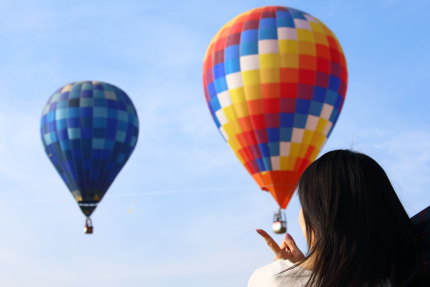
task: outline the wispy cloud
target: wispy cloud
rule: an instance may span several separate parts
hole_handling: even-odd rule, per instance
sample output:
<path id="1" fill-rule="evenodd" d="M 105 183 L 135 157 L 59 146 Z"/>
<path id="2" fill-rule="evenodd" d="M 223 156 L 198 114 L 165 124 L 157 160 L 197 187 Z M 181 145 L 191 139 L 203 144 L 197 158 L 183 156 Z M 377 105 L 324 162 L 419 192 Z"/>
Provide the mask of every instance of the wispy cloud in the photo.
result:
<path id="1" fill-rule="evenodd" d="M 403 203 L 411 216 L 428 205 L 430 203 L 422 199 L 427 197 L 427 187 L 430 183 L 430 179 L 427 174 L 430 174 L 430 126 L 425 123 L 419 124 L 412 126 L 399 122 L 392 122 L 391 125 L 376 125 L 366 128 L 357 127 L 364 122 L 350 122 L 345 126 L 348 130 L 341 128 L 333 139 L 329 140 L 326 149 L 343 148 L 350 148 L 368 154 L 377 160 L 386 171 Z M 345 138 L 350 140 L 345 143 Z"/>
<path id="2" fill-rule="evenodd" d="M 253 269 L 270 261 L 273 255 L 255 231 L 255 227 L 269 229 L 275 204 L 268 193 L 261 192 L 224 142 L 212 121 L 204 99 L 201 81 L 201 62 L 207 45 L 217 30 L 234 16 L 249 9 L 279 2 L 263 0 L 242 2 L 222 0 L 162 2 L 110 1 L 42 1 L 36 2 L 0 1 L 1 34 L 6 40 L 2 45 L 0 79 L 0 226 L 5 232 L 0 238 L 0 268 L 1 284 L 9 286 L 142 286 L 244 286 Z M 415 123 L 428 114 L 419 112 L 427 102 L 412 100 L 405 115 L 404 95 L 422 95 L 425 82 L 418 86 L 408 70 L 408 83 L 405 87 L 386 75 L 394 74 L 400 79 L 404 75 L 400 67 L 395 74 L 381 66 L 373 71 L 374 55 L 364 48 L 391 51 L 400 57 L 390 61 L 395 64 L 400 58 L 408 60 L 401 45 L 375 47 L 366 42 L 369 33 L 376 33 L 378 24 L 363 25 L 363 20 L 373 24 L 375 14 L 384 15 L 385 11 L 373 3 L 347 4 L 338 0 L 325 3 L 292 1 L 291 5 L 309 12 L 324 21 L 345 39 L 351 67 L 351 84 L 344 112 L 325 149 L 351 147 L 369 154 L 379 161 L 388 173 L 411 214 L 426 204 L 429 168 L 429 123 L 411 126 L 400 118 L 404 116 Z M 39 134 L 39 117 L 46 100 L 55 89 L 69 82 L 82 79 L 95 79 L 110 82 L 124 89 L 133 100 L 139 112 L 141 131 L 138 146 L 127 164 L 94 214 L 95 234 L 89 237 L 81 234 L 82 214 L 44 153 Z M 295 196 L 287 211 L 290 231 L 305 249 L 305 244 L 296 221 L 299 205 Z M 353 14 L 359 16 L 353 34 L 344 20 Z M 392 21 L 388 17 L 379 17 L 380 21 Z M 385 25 L 397 26 L 397 20 Z M 397 0 L 385 2 L 400 5 Z"/>

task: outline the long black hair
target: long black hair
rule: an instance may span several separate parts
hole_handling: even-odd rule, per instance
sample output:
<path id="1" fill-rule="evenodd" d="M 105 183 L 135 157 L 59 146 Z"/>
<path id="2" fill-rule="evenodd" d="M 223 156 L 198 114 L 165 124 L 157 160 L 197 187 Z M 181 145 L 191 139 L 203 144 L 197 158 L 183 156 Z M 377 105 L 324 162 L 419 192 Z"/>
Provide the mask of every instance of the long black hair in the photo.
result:
<path id="1" fill-rule="evenodd" d="M 385 280 L 389 280 L 393 286 L 417 286 L 412 283 L 420 267 L 419 247 L 412 224 L 382 167 L 374 160 L 368 156 L 360 153 L 347 150 L 336 150 L 327 153 L 314 162 L 308 167 L 300 178 L 298 193 L 302 208 L 310 250 L 306 259 L 312 256 L 312 266 L 313 272 L 307 286 L 353 287 L 376 286 Z"/>

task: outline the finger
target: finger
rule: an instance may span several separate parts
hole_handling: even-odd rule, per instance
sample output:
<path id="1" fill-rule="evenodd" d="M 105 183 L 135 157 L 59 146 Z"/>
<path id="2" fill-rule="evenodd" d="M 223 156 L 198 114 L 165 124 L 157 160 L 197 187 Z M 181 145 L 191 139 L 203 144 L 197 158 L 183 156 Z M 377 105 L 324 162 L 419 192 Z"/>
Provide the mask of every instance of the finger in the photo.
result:
<path id="1" fill-rule="evenodd" d="M 282 249 L 283 253 L 281 258 L 284 259 L 293 260 L 293 256 L 291 252 L 288 247 L 287 242 L 286 244 L 285 240 L 281 243 L 280 248 Z M 275 260 L 279 259 L 281 259 L 276 256 L 275 255 Z"/>
<path id="2" fill-rule="evenodd" d="M 285 237 L 285 240 L 284 241 L 288 247 L 292 252 L 298 249 L 298 248 L 292 236 L 288 233 L 287 233 Z"/>
<path id="3" fill-rule="evenodd" d="M 272 250 L 275 254 L 275 256 L 279 258 L 283 258 L 283 251 L 280 247 L 273 239 L 268 233 L 263 230 L 259 229 L 255 230 L 262 236 L 268 245 Z"/>
<path id="4" fill-rule="evenodd" d="M 299 255 L 303 255 L 303 254 L 297 246 L 295 241 L 291 235 L 287 233 L 284 241 L 293 255 L 294 256 Z"/>
<path id="5" fill-rule="evenodd" d="M 285 240 L 281 243 L 280 247 L 281 249 L 286 251 L 289 252 L 290 252 L 290 250 Z"/>

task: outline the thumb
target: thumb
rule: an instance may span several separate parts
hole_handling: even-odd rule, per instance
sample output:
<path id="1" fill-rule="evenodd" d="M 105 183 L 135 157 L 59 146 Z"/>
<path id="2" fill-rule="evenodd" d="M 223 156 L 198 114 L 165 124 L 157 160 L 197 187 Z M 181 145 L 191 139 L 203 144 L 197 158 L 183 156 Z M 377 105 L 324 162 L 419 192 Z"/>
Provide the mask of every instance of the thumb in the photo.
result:
<path id="1" fill-rule="evenodd" d="M 302 255 L 302 253 L 296 244 L 296 243 L 292 236 L 288 233 L 287 233 L 285 237 L 285 241 L 284 241 L 288 248 L 292 254 L 293 256 L 298 255 Z"/>

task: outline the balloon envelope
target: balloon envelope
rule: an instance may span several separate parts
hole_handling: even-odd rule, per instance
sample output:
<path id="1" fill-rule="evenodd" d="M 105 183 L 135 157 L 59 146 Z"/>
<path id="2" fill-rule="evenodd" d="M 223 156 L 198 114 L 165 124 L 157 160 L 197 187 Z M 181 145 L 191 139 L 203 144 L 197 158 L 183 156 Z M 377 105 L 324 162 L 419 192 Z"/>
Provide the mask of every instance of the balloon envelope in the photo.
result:
<path id="1" fill-rule="evenodd" d="M 84 81 L 70 84 L 60 88 L 51 96 L 43 110 L 41 121 L 41 132 L 42 140 L 46 153 L 74 197 L 85 215 L 90 216 L 124 165 L 135 148 L 138 138 L 139 124 L 136 110 L 132 102 L 125 92 L 114 86 L 106 83 L 93 81 Z"/>
<path id="2" fill-rule="evenodd" d="M 281 208 L 286 207 L 296 187 L 300 176 L 304 170 L 317 156 L 336 123 L 344 101 L 347 87 L 347 74 L 346 61 L 340 45 L 334 34 L 320 21 L 307 13 L 287 7 L 272 6 L 254 9 L 238 16 L 222 27 L 210 43 L 205 56 L 203 68 L 203 79 L 205 95 L 212 116 L 221 133 L 243 165 L 263 190 L 269 190 Z"/>

